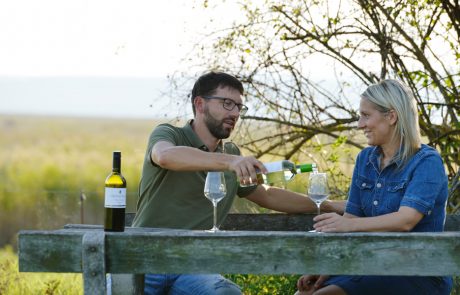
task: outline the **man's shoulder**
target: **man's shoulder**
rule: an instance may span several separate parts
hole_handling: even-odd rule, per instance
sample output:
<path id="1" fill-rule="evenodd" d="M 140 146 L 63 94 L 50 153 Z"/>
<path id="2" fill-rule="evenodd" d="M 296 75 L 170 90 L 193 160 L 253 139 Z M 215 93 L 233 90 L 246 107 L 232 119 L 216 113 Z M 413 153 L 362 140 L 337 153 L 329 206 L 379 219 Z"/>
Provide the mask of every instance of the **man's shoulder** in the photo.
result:
<path id="1" fill-rule="evenodd" d="M 173 125 L 169 123 L 163 123 L 156 126 L 153 131 L 152 134 L 158 135 L 163 134 L 184 134 L 184 127 L 178 127 Z"/>
<path id="2" fill-rule="evenodd" d="M 224 145 L 224 149 L 225 153 L 235 155 L 240 155 L 241 153 L 240 149 L 239 148 L 235 143 L 231 142 L 225 142 Z"/>
<path id="3" fill-rule="evenodd" d="M 178 127 L 173 125 L 169 123 L 162 123 L 158 125 L 157 125 L 154 130 L 178 130 L 182 129 L 182 127 Z"/>

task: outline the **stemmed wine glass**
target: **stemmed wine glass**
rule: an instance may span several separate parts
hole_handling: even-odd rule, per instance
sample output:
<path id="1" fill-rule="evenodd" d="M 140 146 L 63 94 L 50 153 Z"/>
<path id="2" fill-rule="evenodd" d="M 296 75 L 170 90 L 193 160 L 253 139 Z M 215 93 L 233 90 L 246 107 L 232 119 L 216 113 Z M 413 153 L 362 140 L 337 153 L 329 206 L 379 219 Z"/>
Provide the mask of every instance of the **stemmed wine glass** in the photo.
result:
<path id="1" fill-rule="evenodd" d="M 208 231 L 215 232 L 219 231 L 217 224 L 217 206 L 218 202 L 224 198 L 226 194 L 226 188 L 224 172 L 208 172 L 205 183 L 204 192 L 205 197 L 211 201 L 213 205 L 213 227 Z"/>
<path id="2" fill-rule="evenodd" d="M 308 189 L 307 193 L 311 200 L 314 201 L 317 206 L 317 210 L 319 216 L 320 213 L 320 207 L 321 203 L 327 199 L 329 194 L 329 191 L 327 183 L 327 174 L 325 173 L 321 173 L 315 172 L 317 173 L 311 173 L 309 178 L 309 182 Z"/>

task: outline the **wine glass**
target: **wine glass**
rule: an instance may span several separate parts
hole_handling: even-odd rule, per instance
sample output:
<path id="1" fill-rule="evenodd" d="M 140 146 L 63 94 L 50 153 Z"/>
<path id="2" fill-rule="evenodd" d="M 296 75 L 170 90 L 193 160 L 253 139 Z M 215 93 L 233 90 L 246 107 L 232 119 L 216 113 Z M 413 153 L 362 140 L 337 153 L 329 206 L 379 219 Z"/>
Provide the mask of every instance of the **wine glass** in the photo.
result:
<path id="1" fill-rule="evenodd" d="M 314 201 L 317 206 L 317 210 L 319 216 L 320 213 L 320 207 L 321 203 L 327 199 L 329 194 L 329 191 L 327 183 L 327 174 L 325 173 L 320 173 L 316 172 L 318 173 L 311 173 L 309 178 L 309 182 L 307 194 L 312 201 Z"/>
<path id="2" fill-rule="evenodd" d="M 224 198 L 226 194 L 226 188 L 224 172 L 208 172 L 205 183 L 204 192 L 205 197 L 211 201 L 213 205 L 213 227 L 208 231 L 215 232 L 219 231 L 217 224 L 217 206 L 218 202 Z"/>

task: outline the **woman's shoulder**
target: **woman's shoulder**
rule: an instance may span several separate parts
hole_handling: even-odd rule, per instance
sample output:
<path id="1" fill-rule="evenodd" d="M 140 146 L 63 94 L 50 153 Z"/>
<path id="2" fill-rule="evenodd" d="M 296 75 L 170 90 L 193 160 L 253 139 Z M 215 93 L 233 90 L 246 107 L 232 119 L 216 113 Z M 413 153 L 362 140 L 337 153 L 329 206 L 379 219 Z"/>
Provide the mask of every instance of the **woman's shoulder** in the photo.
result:
<path id="1" fill-rule="evenodd" d="M 421 163 L 430 163 L 426 165 L 431 165 L 438 164 L 442 166 L 443 161 L 442 160 L 440 153 L 434 148 L 425 144 L 422 144 L 420 148 L 410 161 L 414 163 L 414 164 Z"/>
<path id="2" fill-rule="evenodd" d="M 422 144 L 419 150 L 416 154 L 417 155 L 420 157 L 424 158 L 425 157 L 436 157 L 440 158 L 440 154 L 439 153 L 436 149 L 428 145 L 424 144 Z"/>

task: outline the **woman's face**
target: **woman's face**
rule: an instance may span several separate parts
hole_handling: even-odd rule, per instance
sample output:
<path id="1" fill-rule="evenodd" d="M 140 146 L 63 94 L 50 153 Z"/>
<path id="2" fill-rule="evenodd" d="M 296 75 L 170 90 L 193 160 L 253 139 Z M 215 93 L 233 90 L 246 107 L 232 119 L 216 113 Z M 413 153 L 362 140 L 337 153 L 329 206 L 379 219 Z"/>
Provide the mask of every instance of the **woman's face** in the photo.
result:
<path id="1" fill-rule="evenodd" d="M 367 139 L 367 144 L 375 146 L 383 146 L 391 143 L 393 136 L 396 120 L 395 116 L 395 112 L 391 110 L 391 111 L 384 113 L 378 110 L 375 105 L 368 100 L 362 98 L 360 102 L 360 107 L 359 111 L 360 115 L 360 118 L 358 122 L 358 128 L 363 130 L 365 135 Z"/>

